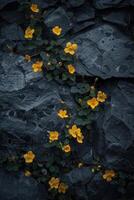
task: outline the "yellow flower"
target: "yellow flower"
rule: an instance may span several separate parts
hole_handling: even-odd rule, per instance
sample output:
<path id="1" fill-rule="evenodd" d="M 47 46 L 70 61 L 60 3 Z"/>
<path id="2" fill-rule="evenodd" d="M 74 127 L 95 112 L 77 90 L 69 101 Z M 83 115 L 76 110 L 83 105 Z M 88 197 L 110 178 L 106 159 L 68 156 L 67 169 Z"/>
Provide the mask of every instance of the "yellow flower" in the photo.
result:
<path id="1" fill-rule="evenodd" d="M 74 55 L 78 47 L 78 45 L 74 43 L 68 42 L 66 45 L 65 49 L 64 50 L 65 53 L 70 53 L 68 54 Z"/>
<path id="2" fill-rule="evenodd" d="M 104 179 L 108 182 L 112 181 L 112 180 L 116 175 L 114 170 L 105 170 L 105 173 L 103 175 L 103 179 Z"/>
<path id="3" fill-rule="evenodd" d="M 69 134 L 74 138 L 76 138 L 78 143 L 83 143 L 84 136 L 83 135 L 80 128 L 79 128 L 75 125 L 74 124 L 70 130 L 69 128 Z"/>
<path id="4" fill-rule="evenodd" d="M 59 133 L 56 131 L 50 131 L 49 134 L 49 138 L 50 142 L 55 141 L 59 139 Z"/>
<path id="5" fill-rule="evenodd" d="M 58 190 L 59 193 L 66 193 L 67 188 L 68 190 L 68 185 L 67 185 L 64 183 L 60 183 Z"/>
<path id="6" fill-rule="evenodd" d="M 68 67 L 68 71 L 70 74 L 74 74 L 76 70 L 75 71 L 75 67 L 71 64 L 66 67 Z"/>
<path id="7" fill-rule="evenodd" d="M 28 151 L 27 153 L 23 155 L 24 159 L 25 159 L 25 163 L 32 163 L 35 158 L 35 154 L 31 151 Z"/>
<path id="8" fill-rule="evenodd" d="M 63 148 L 62 148 L 64 152 L 68 153 L 69 152 L 71 151 L 71 147 L 68 143 L 68 145 L 63 146 Z"/>
<path id="9" fill-rule="evenodd" d="M 101 102 L 105 102 L 106 98 L 107 100 L 107 95 L 103 92 L 102 91 L 98 91 L 97 98 L 98 101 Z"/>
<path id="10" fill-rule="evenodd" d="M 99 103 L 95 97 L 93 97 L 93 98 L 87 101 L 87 105 L 88 105 L 93 109 L 95 109 L 99 104 Z"/>
<path id="11" fill-rule="evenodd" d="M 77 142 L 79 143 L 83 143 L 84 136 L 82 134 L 81 136 L 77 136 Z"/>
<path id="12" fill-rule="evenodd" d="M 50 189 L 54 189 L 52 188 L 58 189 L 60 183 L 60 179 L 58 178 L 52 177 L 49 181 Z"/>
<path id="13" fill-rule="evenodd" d="M 52 32 L 56 35 L 58 36 L 61 35 L 62 31 L 62 28 L 58 26 L 54 26 L 56 27 L 52 28 Z"/>
<path id="14" fill-rule="evenodd" d="M 68 118 L 67 110 L 62 110 L 62 109 L 58 111 L 58 116 L 63 119 L 66 118 Z"/>
<path id="15" fill-rule="evenodd" d="M 76 138 L 78 134 L 82 133 L 81 132 L 81 129 L 79 128 L 75 125 L 74 124 L 70 130 L 69 128 L 69 133 L 72 137 Z"/>
<path id="16" fill-rule="evenodd" d="M 36 4 L 32 4 L 30 8 L 33 12 L 38 13 L 39 11 L 38 5 Z"/>
<path id="17" fill-rule="evenodd" d="M 35 31 L 35 29 L 34 29 L 29 26 L 28 28 L 27 26 L 27 30 L 26 28 L 24 37 L 27 39 L 32 39 L 33 37 L 33 35 Z"/>
<path id="18" fill-rule="evenodd" d="M 26 54 L 25 56 L 25 60 L 28 62 L 32 61 L 31 60 L 31 56 Z"/>
<path id="19" fill-rule="evenodd" d="M 31 172 L 28 170 L 27 169 L 24 173 L 26 177 L 27 175 L 27 177 L 31 176 Z"/>
<path id="20" fill-rule="evenodd" d="M 43 61 L 36 61 L 32 66 L 33 71 L 36 72 L 41 72 L 42 70 L 43 65 Z"/>

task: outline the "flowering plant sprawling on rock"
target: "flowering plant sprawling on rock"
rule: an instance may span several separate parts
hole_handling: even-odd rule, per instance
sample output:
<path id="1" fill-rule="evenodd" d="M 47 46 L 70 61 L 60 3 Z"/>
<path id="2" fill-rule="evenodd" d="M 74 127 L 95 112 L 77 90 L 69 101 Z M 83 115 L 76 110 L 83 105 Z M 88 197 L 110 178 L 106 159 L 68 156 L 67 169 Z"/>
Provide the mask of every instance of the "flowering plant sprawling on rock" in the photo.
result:
<path id="1" fill-rule="evenodd" d="M 93 133 L 94 133 L 92 124 L 96 118 L 98 112 L 102 112 L 105 105 L 108 104 L 108 94 L 100 89 L 99 82 L 99 78 L 89 78 L 83 75 L 77 74 L 79 59 L 78 61 L 77 53 L 79 50 L 79 44 L 73 38 L 65 37 L 64 28 L 59 21 L 47 27 L 43 20 L 47 17 L 47 8 L 42 7 L 36 3 L 31 1 L 26 0 L 19 2 L 19 9 L 24 13 L 24 21 L 20 22 L 20 25 L 23 30 L 23 38 L 14 48 L 10 48 L 7 44 L 8 52 L 14 53 L 18 56 L 23 56 L 23 61 L 28 65 L 30 65 L 32 72 L 28 72 L 30 77 L 32 73 L 35 77 L 43 73 L 43 78 L 49 85 L 54 83 L 68 89 L 71 95 L 69 97 L 73 103 L 71 104 L 64 100 L 66 95 L 66 90 L 62 89 L 65 97 L 56 94 L 56 85 L 54 89 L 54 95 L 51 99 L 51 93 L 46 97 L 47 101 L 53 104 L 55 98 L 58 102 L 56 107 L 48 106 L 48 112 L 42 107 L 42 112 L 37 109 L 39 101 L 43 101 L 43 97 L 37 94 L 38 101 L 37 102 L 35 107 L 30 110 L 29 108 L 31 105 L 25 110 L 25 116 L 23 111 L 23 100 L 29 102 L 30 102 L 28 97 L 22 100 L 22 105 L 18 108 L 22 108 L 22 112 L 19 114 L 25 121 L 29 118 L 28 113 L 29 110 L 33 115 L 37 111 L 39 117 L 34 116 L 37 121 L 41 122 L 36 129 L 40 130 L 43 126 L 43 134 L 41 131 L 41 142 L 38 144 L 31 141 L 30 145 L 23 145 L 15 151 L 14 150 L 4 155 L 0 160 L 0 166 L 5 168 L 10 171 L 16 172 L 21 171 L 25 177 L 29 178 L 32 177 L 47 188 L 49 195 L 49 199 L 66 200 L 72 200 L 74 196 L 72 194 L 79 184 L 87 184 L 82 182 L 82 177 L 86 176 L 82 170 L 87 170 L 86 172 L 87 176 L 97 175 L 106 185 L 115 182 L 122 181 L 116 169 L 111 168 L 107 168 L 101 164 L 101 159 L 92 149 Z M 42 115 L 48 119 L 48 126 L 44 128 Z M 86 162 L 85 154 L 85 148 L 91 163 Z M 33 84 L 30 85 L 32 93 L 36 85 L 33 79 Z M 39 88 L 38 86 L 38 92 L 42 92 L 43 84 L 42 82 Z M 55 118 L 56 124 L 52 123 L 50 118 Z M 51 115 L 51 108 L 55 111 Z M 29 143 L 29 138 L 25 138 Z M 24 132 L 27 130 L 24 127 Z M 35 132 L 34 136 L 37 136 Z"/>

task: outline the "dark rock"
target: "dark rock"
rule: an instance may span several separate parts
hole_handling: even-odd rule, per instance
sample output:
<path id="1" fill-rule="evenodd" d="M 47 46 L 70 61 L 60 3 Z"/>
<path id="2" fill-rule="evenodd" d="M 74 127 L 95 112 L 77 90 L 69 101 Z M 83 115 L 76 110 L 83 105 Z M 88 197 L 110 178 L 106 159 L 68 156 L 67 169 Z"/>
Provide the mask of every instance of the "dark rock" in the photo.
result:
<path id="1" fill-rule="evenodd" d="M 75 24 L 74 28 L 73 29 L 73 33 L 77 33 L 84 30 L 85 29 L 89 27 L 91 27 L 96 23 L 93 21 L 85 21 L 87 22 L 83 22 Z"/>
<path id="2" fill-rule="evenodd" d="M 111 97 L 110 106 L 109 106 L 105 108 L 106 110 L 104 115 L 100 114 L 98 115 L 100 115 L 96 120 L 97 124 L 96 129 L 97 133 L 96 133 L 94 142 L 94 146 L 97 152 L 101 155 L 103 160 L 105 160 L 105 165 L 108 167 L 114 167 L 118 169 L 127 170 L 134 170 L 133 165 L 133 161 L 132 157 L 133 155 L 132 150 L 133 152 L 134 138 L 134 123 L 133 125 L 134 117 L 134 84 L 131 83 L 127 81 L 119 81 L 117 85 L 115 87 L 111 92 Z M 99 143 L 99 147 L 98 145 L 96 141 L 97 141 L 100 140 Z M 110 91 L 110 85 L 108 90 Z M 99 132 L 99 134 L 97 130 L 101 130 Z"/>
<path id="3" fill-rule="evenodd" d="M 80 169 L 75 169 L 70 172 L 69 173 L 64 176 L 66 177 L 64 177 L 68 184 L 70 185 L 82 182 L 84 184 L 85 184 L 91 180 L 93 175 L 89 168 L 85 167 L 84 167 Z"/>
<path id="4" fill-rule="evenodd" d="M 132 0 L 127 1 L 129 0 L 122 0 L 124 1 L 120 0 L 95 0 L 93 1 L 96 8 L 99 9 L 104 9 L 114 7 L 121 7 L 130 6 L 134 6 L 134 1 Z"/>
<path id="5" fill-rule="evenodd" d="M 15 0 L 1 0 L 0 3 L 0 9 L 4 8 L 4 7 L 10 3 L 15 2 L 17 1 Z"/>
<path id="6" fill-rule="evenodd" d="M 47 200 L 47 189 L 46 191 L 45 187 L 41 187 L 33 178 L 29 177 L 28 178 L 21 174 L 20 173 L 16 175 L 15 174 L 11 174 L 2 170 L 0 170 L 0 199 L 3 200 L 27 200 L 31 199 L 36 200 Z"/>
<path id="7" fill-rule="evenodd" d="M 7 40 L 23 40 L 24 38 L 24 34 L 21 28 L 21 27 L 14 23 L 14 24 L 4 26 L 3 28 L 2 26 L 1 33 L 1 37 Z"/>
<path id="8" fill-rule="evenodd" d="M 133 69 L 134 62 L 134 58 L 133 54 L 134 48 L 134 42 L 132 41 L 118 30 L 118 29 L 113 26 L 107 25 L 108 24 L 104 24 L 84 33 L 79 35 L 73 39 L 78 43 L 78 47 L 77 56 L 79 61 L 80 62 L 76 63 L 77 68 L 77 72 L 78 74 L 82 74 L 88 76 L 98 76 L 105 79 L 107 78 L 114 77 L 134 77 L 134 67 Z"/>
<path id="9" fill-rule="evenodd" d="M 85 4 L 85 5 L 79 8 L 77 8 L 75 12 L 76 22 L 83 22 L 87 20 L 90 20 L 95 18 L 95 11 L 92 7 L 91 8 L 89 4 Z"/>
<path id="10" fill-rule="evenodd" d="M 23 19 L 24 21 L 24 13 L 21 12 L 17 10 L 9 10 L 11 11 L 7 10 L 3 10 L 2 12 L 1 10 L 0 16 L 9 23 L 16 23 L 20 24 L 22 21 Z M 19 28 L 20 30 L 20 27 Z"/>
<path id="11" fill-rule="evenodd" d="M 18 90 L 20 90 L 25 87 L 25 80 L 23 72 L 18 68 L 19 60 L 18 58 L 16 61 L 16 56 L 9 55 L 1 54 L 1 61 L 0 78 L 0 91 L 7 92 L 7 91 L 10 92 Z"/>
<path id="12" fill-rule="evenodd" d="M 57 3 L 57 0 L 44 0 L 46 1 L 42 0 L 32 0 L 32 3 L 38 4 L 40 8 L 47 8 L 53 6 Z"/>
<path id="13" fill-rule="evenodd" d="M 62 27 L 63 33 L 62 31 L 62 35 L 66 34 L 72 27 L 71 21 L 70 20 L 68 16 L 66 11 L 61 7 L 58 8 L 50 13 L 46 16 L 44 18 L 44 22 L 47 27 L 47 29 L 48 27 L 50 31 L 53 27 L 58 25 L 58 26 Z"/>
<path id="14" fill-rule="evenodd" d="M 112 23 L 124 26 L 127 26 L 131 17 L 130 18 L 130 13 L 124 11 L 120 11 L 116 12 L 118 11 L 114 11 L 110 13 L 109 13 L 103 17 L 104 20 L 109 22 L 113 22 Z"/>
<path id="15" fill-rule="evenodd" d="M 60 129 L 60 132 L 64 128 L 65 122 L 59 120 L 57 115 L 57 111 L 65 106 L 71 109 L 72 115 L 72 121 L 75 117 L 75 111 L 76 105 L 68 87 L 64 87 L 59 85 L 54 82 L 49 82 L 46 80 L 39 80 L 43 77 L 42 73 L 36 73 L 32 72 L 31 63 L 24 62 L 24 57 L 11 54 L 2 54 L 1 59 L 0 87 L 0 105 L 1 109 L 0 116 L 1 121 L 0 124 L 0 129 L 7 133 L 5 136 L 8 137 L 8 133 L 12 139 L 13 135 L 18 139 L 18 147 L 19 145 L 19 138 L 24 138 L 27 136 L 40 141 L 38 142 L 46 141 L 47 137 L 45 137 L 42 141 L 42 137 L 44 137 L 44 131 L 48 132 L 48 126 L 50 130 L 51 129 Z"/>
<path id="16" fill-rule="evenodd" d="M 105 200 L 112 200 L 114 198 L 116 200 L 117 200 L 119 195 L 118 188 L 118 184 L 112 184 L 112 183 L 110 184 L 106 183 L 102 178 L 102 174 L 101 176 L 99 172 L 98 174 L 96 174 L 88 184 L 87 187 L 87 191 L 88 197 L 89 199 L 98 200 L 100 199 Z"/>
<path id="17" fill-rule="evenodd" d="M 97 9 L 103 9 L 111 7 L 118 6 L 118 4 L 123 0 L 94 0 L 94 3 Z"/>
<path id="18" fill-rule="evenodd" d="M 68 1 L 72 7 L 78 7 L 84 4 L 85 2 L 85 0 L 70 0 Z"/>
<path id="19" fill-rule="evenodd" d="M 29 63 L 25 62 L 23 57 L 22 56 L 18 56 L 14 54 L 10 54 L 2 53 L 0 54 L 1 62 L 0 60 L 1 65 L 0 74 L 0 91 L 6 92 L 10 92 L 20 90 L 24 88 L 27 83 L 33 80 L 37 80 L 44 76 L 43 75 L 42 73 L 34 73 L 32 70 L 32 68 L 31 63 Z"/>

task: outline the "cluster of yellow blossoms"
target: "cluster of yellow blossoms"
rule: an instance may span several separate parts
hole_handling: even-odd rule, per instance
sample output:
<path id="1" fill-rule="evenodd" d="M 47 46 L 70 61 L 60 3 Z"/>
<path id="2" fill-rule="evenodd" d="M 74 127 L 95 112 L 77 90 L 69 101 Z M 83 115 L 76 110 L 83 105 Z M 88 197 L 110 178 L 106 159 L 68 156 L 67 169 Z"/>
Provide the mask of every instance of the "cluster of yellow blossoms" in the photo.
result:
<path id="1" fill-rule="evenodd" d="M 74 43 L 68 42 L 66 45 L 65 49 L 64 47 L 64 52 L 67 54 L 74 55 L 77 49 L 78 49 L 78 45 Z M 24 37 L 26 38 L 24 39 L 32 39 L 34 35 L 35 31 L 34 27 L 28 26 L 25 31 Z M 32 68 L 34 72 L 41 72 L 42 70 L 43 63 L 42 61 L 38 61 L 32 65 Z M 56 36 L 60 36 L 62 33 L 62 28 L 60 26 L 56 25 L 56 26 L 52 28 L 52 33 L 56 35 Z M 30 10 L 34 13 L 39 13 L 40 11 L 40 10 L 37 4 L 31 4 Z M 70 63 L 67 67 L 67 69 L 70 74 L 74 74 L 75 72 L 75 67 L 71 64 Z M 26 55 L 25 58 L 28 62 L 31 61 L 31 57 L 28 56 L 30 55 Z"/>
<path id="2" fill-rule="evenodd" d="M 59 178 L 52 177 L 49 181 L 50 190 L 51 189 L 57 189 L 59 193 L 65 193 L 68 188 L 68 187 L 65 183 L 61 182 Z M 107 96 L 104 92 L 100 91 L 97 93 L 97 97 L 94 97 L 88 100 L 87 101 L 87 105 L 94 109 L 101 103 L 105 102 L 107 98 Z M 84 136 L 83 135 L 80 128 L 78 128 L 75 124 L 70 128 L 68 130 L 69 135 L 76 139 L 78 143 L 83 143 Z M 74 43 L 68 42 L 65 47 L 64 49 L 64 53 L 68 54 L 73 55 L 75 54 L 78 48 L 78 45 Z M 29 151 L 23 155 L 23 157 L 25 161 L 25 163 L 29 163 L 28 164 L 33 162 L 35 158 L 35 154 L 31 151 Z M 32 39 L 35 33 L 35 29 L 33 27 L 29 26 L 28 26 L 25 31 L 24 37 L 27 39 Z M 104 179 L 109 182 L 110 181 L 115 177 L 115 173 L 114 170 L 105 170 L 105 172 L 103 175 L 103 179 Z M 35 61 L 37 62 L 33 63 L 32 68 L 34 72 L 41 72 L 43 68 L 43 61 Z M 51 142 L 56 141 L 59 139 L 59 135 L 60 135 L 58 131 L 50 131 L 49 134 L 49 141 Z M 57 113 L 58 117 L 62 118 L 60 119 L 65 119 L 69 117 L 68 111 L 64 109 L 60 109 Z M 51 29 L 52 33 L 56 35 L 56 36 L 60 36 L 62 33 L 62 28 L 57 25 Z M 37 4 L 32 4 L 30 8 L 33 13 L 38 13 L 41 11 L 40 10 Z M 76 70 L 74 66 L 71 64 L 67 64 L 67 69 L 70 74 L 74 74 Z M 62 150 L 67 153 L 71 151 L 71 147 L 70 144 L 66 144 L 62 146 Z M 25 61 L 26 59 L 29 63 L 31 61 L 31 57 L 29 55 L 25 55 Z M 27 170 L 25 172 L 25 176 L 30 176 L 31 172 Z M 79 163 L 79 167 L 81 167 L 83 163 Z"/>
<path id="3" fill-rule="evenodd" d="M 76 127 L 78 126 L 74 124 L 69 130 L 69 133 L 74 139 L 75 137 L 78 143 L 83 143 L 84 136 L 83 135 L 80 128 Z"/>
<path id="4" fill-rule="evenodd" d="M 50 190 L 51 189 L 58 189 L 58 192 L 61 193 L 66 193 L 66 191 L 68 188 L 68 186 L 64 183 L 59 181 L 61 180 L 58 178 L 52 177 L 49 181 Z"/>
<path id="5" fill-rule="evenodd" d="M 93 109 L 95 109 L 99 104 L 100 103 L 106 102 L 104 101 L 107 99 L 107 95 L 103 92 L 102 91 L 98 91 L 97 97 L 94 97 L 88 100 L 87 101 L 87 105 L 88 105 Z"/>

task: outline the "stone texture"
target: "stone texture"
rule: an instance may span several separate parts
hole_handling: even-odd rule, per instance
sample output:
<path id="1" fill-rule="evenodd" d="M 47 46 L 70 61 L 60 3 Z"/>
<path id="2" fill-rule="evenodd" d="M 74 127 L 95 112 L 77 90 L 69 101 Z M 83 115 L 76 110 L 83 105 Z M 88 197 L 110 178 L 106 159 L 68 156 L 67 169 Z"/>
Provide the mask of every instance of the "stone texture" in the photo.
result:
<path id="1" fill-rule="evenodd" d="M 114 23 L 115 24 L 120 25 L 125 27 L 126 26 L 131 22 L 129 22 L 131 19 L 131 15 L 129 14 L 132 14 L 124 11 L 114 11 L 112 12 L 111 12 L 106 15 L 104 15 L 103 19 L 108 22 Z"/>
<path id="2" fill-rule="evenodd" d="M 1 9 L 10 3 L 15 2 L 17 1 L 15 0 L 1 0 L 0 3 L 0 9 Z"/>
<path id="3" fill-rule="evenodd" d="M 109 94 L 111 97 L 109 106 L 106 106 L 105 111 L 105 113 L 99 113 L 99 116 L 96 118 L 95 129 L 98 133 L 97 132 L 94 136 L 94 149 L 96 149 L 97 153 L 101 155 L 104 162 L 107 167 L 110 167 L 125 170 L 134 170 L 133 165 L 133 161 L 132 157 L 133 155 L 132 150 L 133 152 L 134 138 L 134 123 L 133 125 L 134 117 L 134 84 L 128 81 L 121 81 L 117 82 L 113 88 L 111 87 L 112 83 L 112 80 L 111 82 L 105 89 L 112 92 Z"/>
<path id="4" fill-rule="evenodd" d="M 69 0 L 70 5 L 73 7 L 78 7 L 84 4 L 85 2 L 85 0 Z"/>
<path id="5" fill-rule="evenodd" d="M 104 9 L 114 7 L 120 7 L 129 6 L 133 6 L 134 5 L 134 1 L 132 0 L 122 0 L 124 1 L 120 0 L 95 0 L 93 1 L 96 8 L 99 9 Z"/>
<path id="6" fill-rule="evenodd" d="M 58 129 L 62 130 L 65 122 L 59 120 L 57 116 L 57 111 L 64 106 L 70 107 L 72 114 L 72 121 L 75 117 L 75 113 L 74 111 L 76 106 L 70 92 L 69 88 L 61 86 L 54 82 L 49 82 L 42 78 L 42 74 L 32 72 L 31 65 L 25 62 L 23 57 L 19 57 L 14 55 L 3 55 L 3 60 L 1 60 L 1 70 L 4 70 L 0 74 L 0 104 L 1 108 L 0 119 L 0 129 L 10 134 L 10 136 L 15 135 L 15 137 L 23 137 L 28 136 L 41 140 L 43 136 L 44 131 L 48 131 L 48 126 L 50 130 L 51 129 Z M 45 136 L 44 141 L 47 140 Z"/>
<path id="7" fill-rule="evenodd" d="M 21 27 L 16 24 L 10 24 L 12 25 L 7 25 L 3 27 L 2 26 L 1 33 L 1 37 L 7 40 L 17 40 L 15 41 L 19 40 L 23 40 L 24 38 L 23 34 L 24 36 L 24 34 L 21 28 Z"/>
<path id="8" fill-rule="evenodd" d="M 10 54 L 2 53 L 1 51 L 0 56 L 1 59 L 0 64 L 1 65 L 0 72 L 0 91 L 7 92 L 11 92 L 23 89 L 26 85 L 26 83 L 27 83 L 33 80 L 37 80 L 42 77 L 44 76 L 40 73 L 35 74 L 32 70 L 32 68 L 31 63 L 29 63 L 25 62 L 23 57 L 22 56 L 18 56 L 14 54 Z"/>
<path id="9" fill-rule="evenodd" d="M 31 199 L 36 200 L 47 200 L 47 192 L 44 186 L 41 187 L 33 178 L 28 178 L 24 176 L 24 175 L 20 173 L 16 176 L 13 174 L 6 172 L 5 171 L 1 169 L 0 172 L 0 199 L 3 200 L 27 200 Z"/>
<path id="10" fill-rule="evenodd" d="M 65 179 L 69 185 L 78 184 L 76 183 L 83 182 L 81 183 L 85 184 L 91 180 L 93 175 L 91 171 L 90 172 L 89 168 L 85 168 L 87 167 L 80 169 L 75 169 L 71 171 L 67 174 L 66 174 L 64 178 L 65 178 Z"/>
<path id="11" fill-rule="evenodd" d="M 58 26 L 62 27 L 62 35 L 63 35 L 69 31 L 71 29 L 72 25 L 70 20 L 68 16 L 66 11 L 61 7 L 60 7 L 55 10 L 51 12 L 47 15 L 44 16 L 44 22 L 47 27 L 47 29 L 48 27 L 50 31 L 53 27 L 58 25 Z"/>
<path id="12" fill-rule="evenodd" d="M 134 67 L 133 69 L 134 61 L 134 55 L 133 57 L 134 51 L 134 42 L 122 33 L 115 27 L 110 25 L 104 24 L 86 32 L 82 34 L 80 34 L 76 37 L 74 39 L 78 44 L 79 48 L 78 49 L 77 55 L 79 63 L 76 63 L 78 73 L 81 74 L 88 76 L 96 76 L 100 77 L 104 79 L 114 77 L 123 77 L 127 78 L 130 77 L 134 77 Z"/>

